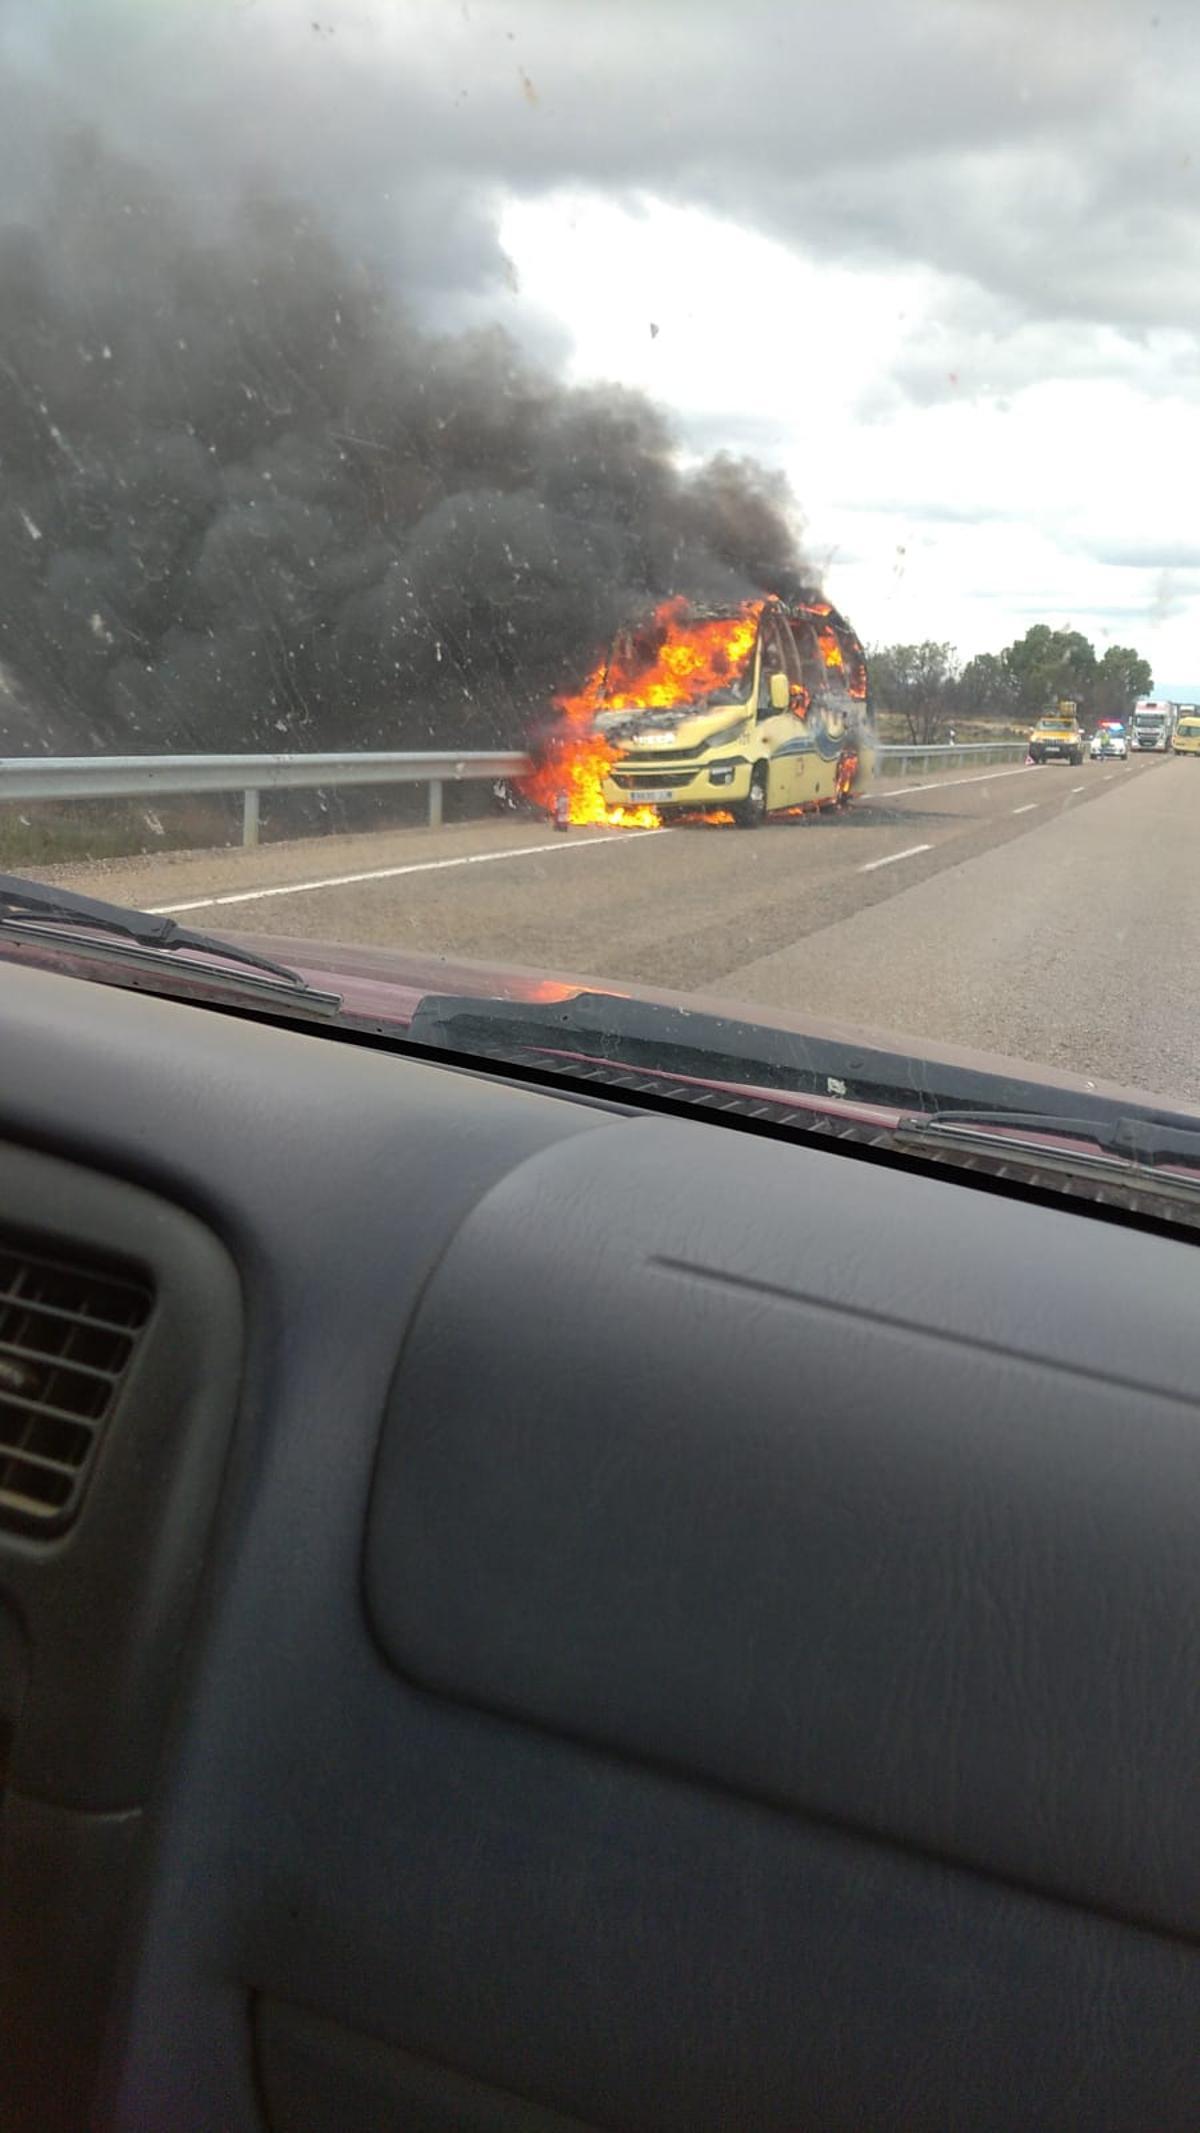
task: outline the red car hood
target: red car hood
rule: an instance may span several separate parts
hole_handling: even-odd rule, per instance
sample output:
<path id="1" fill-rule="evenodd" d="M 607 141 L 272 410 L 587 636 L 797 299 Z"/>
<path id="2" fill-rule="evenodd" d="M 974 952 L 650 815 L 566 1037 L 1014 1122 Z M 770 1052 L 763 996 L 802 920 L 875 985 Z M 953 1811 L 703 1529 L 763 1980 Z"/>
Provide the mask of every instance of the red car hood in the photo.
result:
<path id="1" fill-rule="evenodd" d="M 1161 1104 L 1163 1099 L 1113 1082 L 1070 1074 L 1056 1068 L 872 1028 L 758 1007 L 726 996 L 619 985 L 569 974 L 415 954 L 382 948 L 238 934 L 236 940 L 299 971 L 317 988 L 340 993 L 346 1014 L 403 1030 L 424 998 L 441 995 L 549 1004 L 583 993 L 632 999 L 695 1015 L 711 1015 L 861 1050 L 908 1051 L 933 1065 L 956 1067 L 1137 1107 Z M 792 1100 L 806 1108 L 841 1111 L 849 1117 L 877 1123 L 892 1123 L 904 1113 L 844 1100 L 814 1099 L 797 1093 Z M 1200 1108 L 1171 1099 L 1171 1113 L 1192 1118 L 1200 1128 Z M 714 1089 L 746 1086 L 706 1080 Z M 781 1092 L 747 1089 L 747 1093 L 769 1094 L 778 1102 Z"/>
<path id="2" fill-rule="evenodd" d="M 910 1054 L 925 1064 L 930 1085 L 936 1088 L 938 1066 L 999 1077 L 1025 1085 L 1031 1107 L 1039 1088 L 1137 1110 L 1162 1108 L 1163 1099 L 1102 1080 L 1073 1075 L 1054 1068 L 890 1032 L 757 1007 L 728 997 L 619 986 L 585 977 L 368 947 L 238 933 L 229 939 L 300 972 L 315 989 L 340 996 L 344 1019 L 372 1029 L 405 1032 L 421 1002 L 436 995 L 550 1005 L 582 993 L 632 1000 L 695 1016 L 711 1015 L 746 1027 L 779 1031 L 850 1051 Z M 24 940 L 3 942 L 0 959 L 32 963 L 92 980 L 156 990 L 202 1002 L 229 998 L 215 967 L 211 985 L 202 968 L 163 960 L 163 986 L 142 975 L 134 980 L 127 966 L 96 961 L 95 952 L 75 959 L 61 942 L 53 946 Z M 911 1112 L 838 1095 L 835 1084 L 819 1096 L 698 1075 L 682 1075 L 672 1068 L 671 1077 L 716 1090 L 730 1090 L 867 1125 L 887 1128 Z M 1173 1119 L 1200 1129 L 1200 1108 L 1171 1100 Z M 605 1062 L 602 1034 L 586 1056 L 576 1048 L 569 1056 Z M 1058 1142 L 1061 1136 L 1037 1134 L 1037 1139 Z"/>

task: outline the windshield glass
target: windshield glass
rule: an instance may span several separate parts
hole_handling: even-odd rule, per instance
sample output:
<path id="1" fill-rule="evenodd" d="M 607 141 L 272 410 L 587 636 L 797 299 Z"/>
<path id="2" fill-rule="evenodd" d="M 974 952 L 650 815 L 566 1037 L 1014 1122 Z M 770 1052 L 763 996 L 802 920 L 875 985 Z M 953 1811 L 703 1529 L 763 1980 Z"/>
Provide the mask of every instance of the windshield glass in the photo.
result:
<path id="1" fill-rule="evenodd" d="M 1194 308 L 1200 237 L 1193 107 L 1200 88 L 1200 22 L 1182 0 L 1061 7 L 979 0 L 751 0 L 741 11 L 659 2 L 338 0 L 313 11 L 284 0 L 7 0 L 0 12 L 0 869 L 238 940 L 343 1002 L 398 1030 L 423 988 L 501 998 L 608 988 L 787 1026 L 876 1032 L 911 1059 L 949 1048 L 1200 1104 L 1195 770 L 1173 747 L 1199 730 L 1200 579 L 1187 481 L 1200 415 Z M 111 981 L 144 983 L 155 941 L 134 929 Z M 1148 883 L 1186 930 L 1152 924 Z M 28 940 L 0 924 L 0 956 L 34 953 Z M 77 967 L 42 925 L 39 958 Z"/>
<path id="2" fill-rule="evenodd" d="M 663 602 L 647 622 L 619 633 L 601 670 L 593 674 L 578 695 L 563 700 L 597 702 L 605 709 L 622 710 L 638 707 L 681 710 L 710 701 L 732 702 L 749 694 L 761 605 L 752 602 L 727 614 L 709 615 L 680 599 Z"/>

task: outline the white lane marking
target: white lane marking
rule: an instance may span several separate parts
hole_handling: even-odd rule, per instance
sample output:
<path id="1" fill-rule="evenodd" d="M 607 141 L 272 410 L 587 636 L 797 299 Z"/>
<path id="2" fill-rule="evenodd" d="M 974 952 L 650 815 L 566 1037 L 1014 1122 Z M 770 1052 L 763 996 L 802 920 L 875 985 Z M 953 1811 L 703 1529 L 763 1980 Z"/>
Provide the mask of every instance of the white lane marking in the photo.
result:
<path id="1" fill-rule="evenodd" d="M 619 836 L 566 837 L 560 842 L 413 863 L 236 892 L 227 892 L 151 908 L 153 915 L 170 915 L 209 907 L 232 905 L 380 881 L 441 870 L 579 849 L 604 844 L 614 847 L 631 838 L 663 834 L 659 829 L 624 830 Z"/>
<path id="2" fill-rule="evenodd" d="M 923 843 L 869 862 L 859 867 L 859 871 L 871 871 L 926 852 L 932 848 L 931 844 Z"/>
<path id="3" fill-rule="evenodd" d="M 578 849 L 584 846 L 622 842 L 632 837 L 663 834 L 661 829 L 625 830 L 618 840 L 609 833 L 595 837 L 576 837 L 570 842 L 543 845 L 415 863 L 252 890 L 224 893 L 148 908 L 153 915 L 167 915 L 355 885 L 455 867 L 530 856 L 538 853 Z M 1023 765 L 1018 768 L 977 774 L 884 792 L 877 786 L 880 796 L 890 799 L 980 782 L 989 782 L 994 778 L 1022 774 L 1031 766 Z M 870 863 L 862 872 L 887 861 Z M 913 849 L 920 852 L 931 847 L 923 846 Z M 895 857 L 911 856 L 906 852 Z"/>
<path id="4" fill-rule="evenodd" d="M 1076 794 L 1085 790 L 1086 786 L 1082 784 L 1070 789 L 1072 794 Z"/>
<path id="5" fill-rule="evenodd" d="M 966 777 L 936 780 L 929 783 L 907 788 L 897 788 L 888 792 L 883 781 L 878 781 L 874 790 L 882 797 L 894 798 L 911 794 L 942 790 L 978 782 L 988 782 L 1008 776 L 1025 774 L 1029 769 L 1040 767 L 1023 764 L 1014 769 L 999 770 L 973 774 Z"/>
<path id="6" fill-rule="evenodd" d="M 1018 815 L 1035 810 L 1039 803 L 1027 803 L 1012 810 L 1014 815 Z"/>

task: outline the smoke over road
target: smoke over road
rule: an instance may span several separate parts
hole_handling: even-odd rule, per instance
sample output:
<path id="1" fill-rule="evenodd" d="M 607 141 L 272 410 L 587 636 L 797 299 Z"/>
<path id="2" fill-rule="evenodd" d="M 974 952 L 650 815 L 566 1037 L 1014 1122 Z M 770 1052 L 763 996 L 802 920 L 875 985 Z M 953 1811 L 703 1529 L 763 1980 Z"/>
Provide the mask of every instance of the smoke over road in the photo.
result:
<path id="1" fill-rule="evenodd" d="M 168 182 L 78 134 L 58 144 L 39 204 L 0 237 L 0 748 L 103 749 L 476 745 L 515 736 L 548 695 L 578 679 L 594 648 L 633 607 L 676 590 L 731 599 L 754 589 L 791 591 L 808 578 L 780 482 L 753 462 L 721 456 L 684 470 L 662 414 L 635 393 L 561 386 L 497 331 L 437 336 L 412 319 L 370 266 L 342 250 L 304 205 L 250 192 L 217 227 L 196 224 Z"/>

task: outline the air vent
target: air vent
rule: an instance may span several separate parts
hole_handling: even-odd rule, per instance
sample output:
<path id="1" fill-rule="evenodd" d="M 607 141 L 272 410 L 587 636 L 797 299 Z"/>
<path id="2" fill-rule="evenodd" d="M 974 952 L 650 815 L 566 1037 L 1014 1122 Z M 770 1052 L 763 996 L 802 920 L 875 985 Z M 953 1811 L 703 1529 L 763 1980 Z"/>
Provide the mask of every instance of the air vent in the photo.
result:
<path id="1" fill-rule="evenodd" d="M 45 1257 L 0 1241 L 0 1525 L 59 1531 L 75 1518 L 99 1441 L 109 1420 L 153 1301 L 148 1287 L 108 1267 Z"/>

